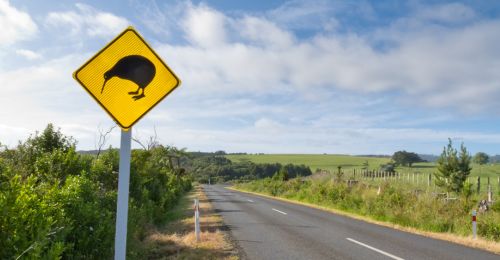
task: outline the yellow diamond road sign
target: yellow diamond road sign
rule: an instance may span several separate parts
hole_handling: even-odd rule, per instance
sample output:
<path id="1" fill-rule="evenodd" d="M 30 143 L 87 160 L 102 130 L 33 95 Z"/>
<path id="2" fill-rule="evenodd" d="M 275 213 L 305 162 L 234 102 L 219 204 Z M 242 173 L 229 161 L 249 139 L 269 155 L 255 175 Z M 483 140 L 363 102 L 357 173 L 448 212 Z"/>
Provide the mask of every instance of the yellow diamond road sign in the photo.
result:
<path id="1" fill-rule="evenodd" d="M 105 110 L 123 129 L 128 129 L 164 98 L 180 84 L 180 80 L 168 66 L 133 28 L 129 27 L 77 70 L 73 76 L 84 88 Z"/>

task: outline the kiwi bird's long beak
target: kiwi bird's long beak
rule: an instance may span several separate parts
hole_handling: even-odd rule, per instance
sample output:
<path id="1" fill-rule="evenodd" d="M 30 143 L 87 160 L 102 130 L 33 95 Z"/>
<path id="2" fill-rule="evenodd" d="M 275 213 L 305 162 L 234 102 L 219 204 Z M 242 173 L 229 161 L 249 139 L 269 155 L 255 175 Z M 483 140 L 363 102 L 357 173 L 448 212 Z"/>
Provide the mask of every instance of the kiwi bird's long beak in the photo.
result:
<path id="1" fill-rule="evenodd" d="M 105 80 L 102 87 L 101 92 L 102 95 L 104 88 L 107 81 L 107 79 L 105 79 Z"/>

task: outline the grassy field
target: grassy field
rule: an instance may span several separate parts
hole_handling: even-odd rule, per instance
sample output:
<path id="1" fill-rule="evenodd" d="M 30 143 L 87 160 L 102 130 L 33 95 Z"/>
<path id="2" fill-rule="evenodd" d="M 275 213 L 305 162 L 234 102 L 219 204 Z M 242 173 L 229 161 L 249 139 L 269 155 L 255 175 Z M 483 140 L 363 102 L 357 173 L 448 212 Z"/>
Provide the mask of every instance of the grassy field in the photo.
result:
<path id="1" fill-rule="evenodd" d="M 342 169 L 351 169 L 355 168 L 359 169 L 363 167 L 363 163 L 368 162 L 369 166 L 369 169 L 373 170 L 378 169 L 380 165 L 389 162 L 390 158 L 360 157 L 345 155 L 304 154 L 267 154 L 263 155 L 226 155 L 227 158 L 233 161 L 240 161 L 249 160 L 256 163 L 260 163 L 303 164 L 309 166 L 313 172 L 318 168 L 336 172 L 338 166 L 342 166 Z"/>
<path id="2" fill-rule="evenodd" d="M 336 172 L 338 166 L 342 166 L 342 170 L 359 169 L 363 168 L 363 163 L 368 162 L 368 168 L 371 170 L 378 170 L 381 164 L 384 164 L 390 161 L 390 158 L 362 157 L 346 155 L 303 154 L 267 154 L 261 155 L 254 154 L 250 155 L 226 155 L 227 158 L 235 162 L 248 160 L 257 163 L 277 163 L 286 164 L 290 163 L 295 164 L 303 164 L 309 166 L 313 172 L 318 168 L 331 171 L 332 172 Z M 500 164 L 495 164 L 481 165 L 472 164 L 472 171 L 471 176 L 490 177 L 496 181 L 496 178 L 500 176 Z M 436 172 L 436 163 L 418 163 L 411 167 L 398 167 L 396 171 L 406 173 L 422 173 L 424 174 Z"/>
<path id="3" fill-rule="evenodd" d="M 245 160 L 257 163 L 303 164 L 309 166 L 314 173 L 318 169 L 328 170 L 334 175 L 338 170 L 337 166 L 342 166 L 342 170 L 346 178 L 352 178 L 355 169 L 358 173 L 358 178 L 364 163 L 368 161 L 368 170 L 380 170 L 380 165 L 389 162 L 391 158 L 383 157 L 364 157 L 345 155 L 306 154 L 253 154 L 251 155 L 227 155 L 226 157 L 231 160 L 236 162 Z M 428 175 L 436 172 L 436 163 L 417 163 L 411 167 L 397 167 L 395 170 L 403 176 L 410 176 L 410 181 L 405 181 L 406 178 L 397 181 L 406 183 L 421 189 L 434 188 L 433 181 L 429 187 L 427 181 Z M 488 187 L 487 182 L 489 176 L 494 193 L 500 189 L 500 163 L 483 165 L 472 164 L 472 171 L 468 183 L 472 184 L 475 190 L 477 187 L 477 177 L 481 176 L 480 185 L 480 189 L 481 193 L 485 193 Z M 375 179 L 374 183 L 378 183 L 382 180 Z"/>

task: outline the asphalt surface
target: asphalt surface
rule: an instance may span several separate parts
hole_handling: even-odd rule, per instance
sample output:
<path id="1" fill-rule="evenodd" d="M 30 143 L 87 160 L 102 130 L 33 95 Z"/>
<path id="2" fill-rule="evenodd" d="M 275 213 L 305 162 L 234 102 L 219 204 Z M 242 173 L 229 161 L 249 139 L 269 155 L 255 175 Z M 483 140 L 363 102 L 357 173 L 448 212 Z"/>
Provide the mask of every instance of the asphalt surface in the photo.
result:
<path id="1" fill-rule="evenodd" d="M 234 239 L 244 252 L 243 258 L 250 259 L 494 259 L 499 260 L 500 256 L 492 253 L 422 236 L 396 230 L 364 222 L 317 209 L 230 190 L 226 189 L 220 185 L 205 185 L 204 189 L 209 200 L 213 205 L 216 211 L 221 215 L 232 234 Z"/>

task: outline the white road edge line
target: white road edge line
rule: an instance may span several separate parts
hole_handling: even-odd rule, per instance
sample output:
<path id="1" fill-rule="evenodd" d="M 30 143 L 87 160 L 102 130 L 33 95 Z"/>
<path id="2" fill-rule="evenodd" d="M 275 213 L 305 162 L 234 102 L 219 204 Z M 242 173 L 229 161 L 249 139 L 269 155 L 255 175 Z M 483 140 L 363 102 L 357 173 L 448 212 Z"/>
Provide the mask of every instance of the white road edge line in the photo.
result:
<path id="1" fill-rule="evenodd" d="M 255 201 L 248 199 L 246 200 L 253 203 Z"/>
<path id="2" fill-rule="evenodd" d="M 355 240 L 351 238 L 345 238 L 348 240 L 352 242 L 360 245 L 372 250 L 389 257 L 393 259 L 400 260 L 405 260 L 402 258 L 398 257 L 386 252 L 368 245 L 361 242 Z"/>
<path id="3" fill-rule="evenodd" d="M 286 215 L 288 214 L 284 212 L 273 208 L 271 209 L 273 210 L 280 213 L 284 215 Z"/>

